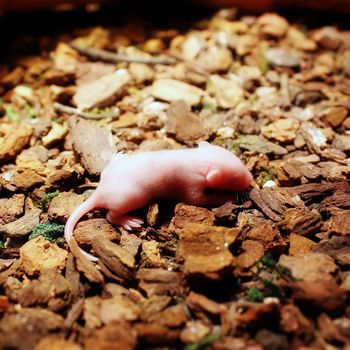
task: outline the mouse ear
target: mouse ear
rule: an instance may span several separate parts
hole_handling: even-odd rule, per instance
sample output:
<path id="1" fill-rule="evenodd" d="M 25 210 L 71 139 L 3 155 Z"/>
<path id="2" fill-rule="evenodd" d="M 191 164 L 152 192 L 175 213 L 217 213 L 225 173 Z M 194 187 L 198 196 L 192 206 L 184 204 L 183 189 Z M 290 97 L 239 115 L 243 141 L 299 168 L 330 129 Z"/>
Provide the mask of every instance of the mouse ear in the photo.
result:
<path id="1" fill-rule="evenodd" d="M 203 147 L 211 147 L 212 145 L 206 141 L 201 141 L 198 143 L 198 147 L 202 148 Z"/>
<path id="2" fill-rule="evenodd" d="M 220 172 L 218 168 L 214 168 L 210 170 L 206 176 L 206 179 L 209 184 L 211 184 L 217 180 L 220 175 Z"/>

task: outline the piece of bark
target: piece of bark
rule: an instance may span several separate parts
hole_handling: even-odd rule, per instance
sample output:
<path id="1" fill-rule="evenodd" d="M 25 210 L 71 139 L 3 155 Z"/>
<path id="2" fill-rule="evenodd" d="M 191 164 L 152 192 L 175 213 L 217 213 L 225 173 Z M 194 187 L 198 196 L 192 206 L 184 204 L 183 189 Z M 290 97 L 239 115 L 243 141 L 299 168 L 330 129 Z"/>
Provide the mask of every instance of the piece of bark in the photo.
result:
<path id="1" fill-rule="evenodd" d="M 149 322 L 157 324 L 163 326 L 163 327 L 176 328 L 180 327 L 185 324 L 188 318 L 187 314 L 187 310 L 183 304 L 177 304 L 168 307 L 164 310 L 156 314 L 152 317 L 147 320 Z"/>
<path id="2" fill-rule="evenodd" d="M 134 321 L 139 319 L 140 313 L 140 307 L 133 301 L 128 297 L 123 295 L 119 295 L 112 298 L 106 299 L 102 299 L 100 304 L 99 317 L 103 324 L 108 324 L 113 321 Z"/>
<path id="3" fill-rule="evenodd" d="M 239 83 L 234 79 L 227 79 L 222 77 L 218 75 L 210 75 L 207 81 L 207 91 L 210 95 L 214 96 L 216 100 L 219 107 L 226 109 L 235 108 L 244 98 L 244 91 L 240 83 Z"/>
<path id="4" fill-rule="evenodd" d="M 84 350 L 110 350 L 115 349 L 132 350 L 136 349 L 137 341 L 137 332 L 133 329 L 129 323 L 125 322 L 112 321 L 107 325 L 100 329 L 95 330 L 90 337 L 86 339 Z"/>
<path id="5" fill-rule="evenodd" d="M 70 249 L 76 260 L 76 262 L 77 270 L 84 274 L 84 275 L 90 282 L 102 284 L 104 281 L 103 275 L 100 272 L 91 261 L 86 258 L 82 253 L 79 247 L 74 239 L 72 239 L 70 243 Z"/>
<path id="6" fill-rule="evenodd" d="M 96 107 L 102 107 L 106 106 L 111 103 L 115 99 L 117 95 L 120 95 L 124 88 L 130 81 L 131 77 L 127 70 L 123 69 L 120 69 L 116 71 L 105 75 L 93 81 L 83 85 L 80 85 L 77 90 L 73 97 L 73 100 L 77 107 L 82 110 L 95 108 Z"/>
<path id="7" fill-rule="evenodd" d="M 62 338 L 53 336 L 48 336 L 43 338 L 42 338 L 33 350 L 48 350 L 46 349 L 55 350 L 82 350 L 82 347 L 78 344 L 71 340 L 66 340 Z"/>
<path id="8" fill-rule="evenodd" d="M 0 83 L 2 85 L 7 88 L 11 88 L 21 83 L 25 73 L 25 71 L 22 67 L 18 66 L 15 68 L 10 72 L 1 78 Z"/>
<path id="9" fill-rule="evenodd" d="M 2 138 L 0 138 L 0 163 L 9 161 L 16 157 L 28 144 L 33 133 L 33 128 L 25 124 L 21 124 L 16 128 L 14 128 L 9 132 Z"/>
<path id="10" fill-rule="evenodd" d="M 303 236 L 297 234 L 291 233 L 289 237 L 290 241 L 289 254 L 291 256 L 304 256 L 310 252 L 312 251 L 312 250 L 317 244 L 311 240 Z"/>
<path id="11" fill-rule="evenodd" d="M 149 240 L 151 241 L 143 241 L 142 243 L 141 262 L 141 266 L 150 268 L 165 267 L 167 266 L 167 261 L 161 256 L 160 245 L 157 241 L 153 240 Z"/>
<path id="12" fill-rule="evenodd" d="M 84 320 L 85 324 L 85 329 L 90 333 L 95 329 L 102 326 L 103 324 L 99 316 L 100 309 L 101 303 L 102 298 L 98 296 L 94 296 L 92 297 L 88 297 L 84 299 L 83 315 L 82 318 Z"/>
<path id="13" fill-rule="evenodd" d="M 188 84 L 178 80 L 170 79 L 159 79 L 154 81 L 153 85 L 151 87 L 151 94 L 155 97 L 168 102 L 173 102 L 179 100 L 184 100 L 187 104 L 191 106 L 199 104 L 204 93 L 203 90 L 193 85 Z"/>
<path id="14" fill-rule="evenodd" d="M 40 215 L 43 211 L 41 209 L 34 207 L 34 208 L 26 212 L 24 216 L 14 221 L 4 225 L 0 225 L 0 233 L 8 237 L 22 237 L 28 235 L 40 221 Z"/>
<path id="15" fill-rule="evenodd" d="M 220 280 L 225 275 L 231 271 L 234 265 L 235 260 L 228 247 L 233 243 L 241 230 L 234 228 L 216 227 L 198 223 L 187 223 L 179 234 L 180 240 L 177 255 L 185 259 L 184 266 L 184 274 L 191 276 L 197 276 L 214 280 Z"/>
<path id="16" fill-rule="evenodd" d="M 68 123 L 72 139 L 73 149 L 78 155 L 83 166 L 90 175 L 98 176 L 104 168 L 105 168 L 116 149 L 113 140 L 111 132 L 107 129 L 96 126 L 82 119 L 70 118 Z"/>
<path id="17" fill-rule="evenodd" d="M 338 267 L 330 256 L 325 254 L 311 252 L 303 256 L 293 256 L 281 255 L 279 262 L 282 265 L 290 269 L 292 274 L 296 279 L 310 282 L 319 280 L 324 281 L 332 280 L 334 279 L 333 275 L 338 271 Z"/>
<path id="18" fill-rule="evenodd" d="M 260 326 L 261 327 L 265 325 L 267 320 L 272 321 L 277 318 L 279 307 L 278 303 L 262 303 L 240 302 L 230 304 L 227 312 L 223 316 L 228 327 L 234 329 L 239 325 L 239 327 L 249 328 L 253 327 L 255 328 Z"/>
<path id="19" fill-rule="evenodd" d="M 178 203 L 175 208 L 175 215 L 172 220 L 171 225 L 176 229 L 182 229 L 189 222 L 194 222 L 201 223 L 209 225 L 213 225 L 215 220 L 214 213 L 209 210 L 205 208 L 198 207 L 189 205 L 182 203 Z"/>
<path id="20" fill-rule="evenodd" d="M 92 243 L 94 251 L 104 264 L 115 274 L 124 280 L 129 280 L 133 277 L 134 273 L 135 266 L 135 261 L 134 257 L 126 250 L 122 248 L 118 245 L 110 241 L 106 238 L 102 236 L 96 235 L 93 240 Z"/>
<path id="21" fill-rule="evenodd" d="M 65 319 L 65 327 L 70 329 L 80 316 L 83 310 L 84 303 L 84 299 L 78 299 L 71 307 L 68 311 L 67 315 Z"/>
<path id="22" fill-rule="evenodd" d="M 289 25 L 286 19 L 277 14 L 273 13 L 265 13 L 259 17 L 256 24 L 257 24 L 258 30 L 263 34 L 267 36 L 279 37 L 283 37 L 286 33 L 288 29 Z"/>
<path id="23" fill-rule="evenodd" d="M 348 210 L 350 209 L 350 193 L 345 193 L 341 191 L 336 191 L 334 194 L 326 198 L 321 202 L 324 207 L 325 205 L 325 208 L 329 208 L 334 207 L 341 209 Z M 345 216 L 343 221 L 347 221 L 346 215 L 347 211 L 344 211 Z"/>
<path id="24" fill-rule="evenodd" d="M 296 302 L 306 306 L 308 309 L 312 306 L 318 308 L 320 308 L 328 312 L 335 312 L 343 310 L 345 305 L 346 297 L 346 293 L 338 285 L 333 279 L 328 280 L 308 281 L 300 281 L 290 284 L 290 288 L 292 289 L 292 299 Z"/>
<path id="25" fill-rule="evenodd" d="M 1 272 L 7 269 L 14 263 L 15 259 L 0 259 L 0 272 Z"/>
<path id="26" fill-rule="evenodd" d="M 139 340 L 142 344 L 162 344 L 160 345 L 169 344 L 175 344 L 178 339 L 180 335 L 180 331 L 176 329 L 172 330 L 167 328 L 163 326 L 152 323 L 148 324 L 149 323 L 136 323 L 134 328 L 137 332 Z"/>
<path id="27" fill-rule="evenodd" d="M 120 246 L 127 251 L 135 258 L 139 252 L 141 244 L 142 244 L 143 240 L 134 234 L 128 233 L 130 232 L 127 233 L 123 230 L 120 241 Z"/>
<path id="28" fill-rule="evenodd" d="M 348 182 L 343 182 L 325 183 L 316 184 L 316 183 L 297 186 L 285 190 L 290 192 L 290 193 L 299 195 L 302 200 L 306 202 L 311 201 L 319 200 L 329 196 L 333 194 L 337 191 L 345 192 L 346 193 L 350 193 L 350 186 Z"/>
<path id="29" fill-rule="evenodd" d="M 165 125 L 165 130 L 169 133 L 174 135 L 175 139 L 188 145 L 193 146 L 198 140 L 207 138 L 208 132 L 202 123 L 198 116 L 191 112 L 191 108 L 189 104 L 184 100 L 174 100 L 171 104 L 167 111 L 167 119 Z"/>
<path id="30" fill-rule="evenodd" d="M 338 213 L 332 216 L 328 224 L 328 232 L 333 234 L 340 235 L 350 235 L 350 211 L 348 210 L 346 211 L 341 211 Z"/>
<path id="31" fill-rule="evenodd" d="M 263 220 L 258 225 L 251 227 L 247 233 L 247 237 L 253 240 L 256 240 L 264 244 L 265 243 L 271 242 L 275 239 L 278 234 L 278 230 L 274 227 L 272 221 L 268 220 Z"/>
<path id="32" fill-rule="evenodd" d="M 71 294 L 72 303 L 77 302 L 83 297 L 84 293 L 84 287 L 80 282 L 80 274 L 76 267 L 74 260 L 74 257 L 72 253 L 69 253 L 66 261 L 65 276 L 65 277 L 70 284 Z M 68 314 L 67 317 L 68 319 Z"/>
<path id="33" fill-rule="evenodd" d="M 211 329 L 210 328 L 204 321 L 200 320 L 191 320 L 186 323 L 186 324 L 181 333 L 180 337 L 182 342 L 189 344 L 198 342 L 201 340 L 210 333 Z"/>
<path id="34" fill-rule="evenodd" d="M 115 70 L 115 66 L 112 64 L 105 63 L 99 62 L 80 62 L 77 68 L 77 82 L 76 80 L 77 85 L 82 85 L 93 82 L 97 79 L 98 79 L 107 74 L 112 74 Z"/>
<path id="35" fill-rule="evenodd" d="M 247 135 L 239 138 L 238 143 L 239 141 L 239 147 L 243 149 L 255 152 L 258 154 L 265 154 L 269 155 L 270 154 L 279 156 L 284 155 L 288 153 L 287 149 L 275 143 L 270 142 L 262 137 L 255 135 Z"/>
<path id="36" fill-rule="evenodd" d="M 141 305 L 142 311 L 140 315 L 141 320 L 146 322 L 153 317 L 156 316 L 168 306 L 171 302 L 171 297 L 164 295 L 152 295 L 152 296 L 146 299 Z"/>
<path id="37" fill-rule="evenodd" d="M 0 223 L 1 225 L 9 223 L 19 218 L 23 212 L 25 196 L 22 194 L 16 194 L 9 198 L 1 198 L 0 201 Z"/>
<path id="38" fill-rule="evenodd" d="M 293 159 L 286 162 L 283 162 L 276 167 L 276 173 L 278 181 L 281 186 L 285 186 L 298 185 L 302 183 L 311 182 L 318 182 L 327 177 L 327 172 L 323 169 L 312 164 L 299 161 Z"/>
<path id="39" fill-rule="evenodd" d="M 74 236 L 78 244 L 92 244 L 93 239 L 97 235 L 103 235 L 108 239 L 113 241 L 120 240 L 120 232 L 114 227 L 105 219 L 101 218 L 95 218 L 97 219 L 92 219 L 80 222 L 77 226 L 74 231 Z"/>
<path id="40" fill-rule="evenodd" d="M 247 339 L 246 337 L 228 336 L 223 336 L 218 339 L 214 342 L 211 345 L 212 350 L 222 350 L 226 349 L 245 350 L 261 350 L 266 349 L 254 339 Z"/>
<path id="41" fill-rule="evenodd" d="M 321 118 L 327 122 L 330 126 L 334 127 L 338 127 L 344 121 L 348 114 L 348 110 L 344 107 L 340 106 L 334 106 L 326 110 Z"/>
<path id="42" fill-rule="evenodd" d="M 46 240 L 42 236 L 38 236 L 38 237 L 31 240 L 24 244 L 20 249 L 20 257 L 22 264 L 22 268 L 28 275 L 32 275 L 39 274 L 46 270 L 51 269 L 55 269 L 58 271 L 62 271 L 65 266 L 65 262 L 67 258 L 68 252 L 58 247 L 57 245 Z"/>
<path id="43" fill-rule="evenodd" d="M 41 305 L 46 306 L 49 310 L 57 312 L 67 306 L 70 293 L 70 285 L 66 279 L 55 269 L 45 270 L 37 280 L 32 280 L 27 284 L 24 285 L 19 292 L 18 298 L 16 301 L 20 303 L 24 307 Z"/>
<path id="44" fill-rule="evenodd" d="M 136 277 L 139 282 L 139 287 L 146 292 L 147 296 L 150 297 L 154 295 L 175 295 L 179 296 L 183 294 L 184 290 L 182 284 L 182 276 L 179 272 L 165 270 L 161 269 L 155 269 L 141 268 L 136 272 Z"/>
<path id="45" fill-rule="evenodd" d="M 322 313 L 318 318 L 317 321 L 318 327 L 320 334 L 322 337 L 324 339 L 328 342 L 332 342 L 340 344 L 344 344 L 344 345 L 348 343 L 348 341 L 347 337 L 343 335 L 336 325 L 333 319 L 329 317 L 326 313 Z"/>
<path id="46" fill-rule="evenodd" d="M 64 326 L 64 319 L 59 315 L 51 311 L 35 307 L 37 308 L 21 308 L 12 313 L 6 313 L 0 322 L 0 348 L 3 349 L 10 348 L 24 350 L 32 350 L 39 341 L 42 338 L 52 332 L 62 330 Z"/>
<path id="47" fill-rule="evenodd" d="M 252 240 L 245 240 L 242 244 L 242 248 L 244 252 L 239 255 L 237 259 L 237 263 L 239 267 L 243 269 L 247 269 L 253 266 L 264 254 L 264 247 L 260 242 Z"/>
<path id="48" fill-rule="evenodd" d="M 249 194 L 250 199 L 262 210 L 267 217 L 274 221 L 281 221 L 285 212 L 288 207 L 295 207 L 299 203 L 285 192 L 280 190 L 275 189 L 265 188 L 261 189 L 253 188 Z"/>
<path id="49" fill-rule="evenodd" d="M 311 340 L 314 336 L 314 327 L 308 318 L 306 318 L 296 306 L 292 304 L 282 305 L 280 315 L 281 315 L 280 324 L 281 329 L 285 332 L 289 334 L 295 334 L 301 337 L 306 340 L 307 339 Z"/>
<path id="50" fill-rule="evenodd" d="M 66 123 L 61 124 L 59 123 L 53 122 L 51 126 L 51 128 L 49 132 L 41 139 L 44 146 L 48 148 L 49 148 L 58 143 L 64 141 L 65 137 L 68 132 L 68 128 Z"/>
<path id="51" fill-rule="evenodd" d="M 297 130 L 298 130 L 300 124 L 298 120 L 294 118 L 287 118 L 285 119 L 280 119 L 267 125 L 262 127 L 261 130 L 262 135 L 269 139 L 277 140 L 282 143 L 287 143 L 292 141 L 295 139 Z"/>
<path id="52" fill-rule="evenodd" d="M 265 328 L 259 330 L 258 331 L 255 336 L 255 340 L 260 344 L 262 345 L 264 349 L 287 349 L 289 345 L 287 336 L 283 334 L 278 334 L 272 331 Z"/>
<path id="53" fill-rule="evenodd" d="M 225 304 L 221 304 L 214 301 L 201 294 L 196 293 L 192 291 L 191 291 L 189 295 L 186 298 L 186 303 L 190 309 L 192 309 L 194 312 L 199 311 L 203 311 L 210 314 L 215 315 L 219 315 L 227 311 L 227 307 Z"/>
<path id="54" fill-rule="evenodd" d="M 76 207 L 81 204 L 84 200 L 84 196 L 77 194 L 73 192 L 62 192 L 52 199 L 49 206 L 48 213 L 49 219 L 53 221 L 57 221 L 61 223 L 65 223 Z"/>
<path id="55" fill-rule="evenodd" d="M 288 233 L 292 233 L 304 236 L 309 236 L 317 233 L 321 230 L 323 223 L 322 218 L 318 211 L 314 209 L 310 210 L 306 208 L 292 208 L 285 211 L 284 219 L 278 223 L 278 226 Z"/>
<path id="56" fill-rule="evenodd" d="M 319 253 L 326 254 L 332 257 L 339 265 L 344 266 L 350 266 L 350 237 L 348 236 L 340 237 L 334 236 L 327 240 L 322 241 L 316 246 L 315 246 L 313 251 Z"/>
<path id="57" fill-rule="evenodd" d="M 45 180 L 35 171 L 31 169 L 23 169 L 18 171 L 14 169 L 8 171 L 4 173 L 0 176 L 0 184 L 4 186 L 7 190 L 12 191 L 20 190 L 21 191 L 27 191 L 33 188 L 44 184 Z"/>

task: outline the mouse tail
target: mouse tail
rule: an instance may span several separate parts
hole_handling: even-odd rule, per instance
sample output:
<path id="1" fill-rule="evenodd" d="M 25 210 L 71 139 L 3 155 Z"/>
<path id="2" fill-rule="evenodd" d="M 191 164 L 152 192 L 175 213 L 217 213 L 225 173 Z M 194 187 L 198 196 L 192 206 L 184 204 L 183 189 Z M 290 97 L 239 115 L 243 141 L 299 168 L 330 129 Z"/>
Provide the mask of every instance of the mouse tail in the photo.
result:
<path id="1" fill-rule="evenodd" d="M 76 208 L 70 216 L 66 223 L 65 227 L 64 236 L 66 241 L 69 247 L 71 245 L 71 241 L 73 238 L 73 231 L 76 225 L 81 218 L 82 217 L 90 211 L 96 207 L 96 203 L 95 198 L 96 197 L 92 196 L 85 201 Z M 88 253 L 81 249 L 80 248 L 81 253 L 89 260 L 92 261 L 98 261 L 98 258 Z"/>

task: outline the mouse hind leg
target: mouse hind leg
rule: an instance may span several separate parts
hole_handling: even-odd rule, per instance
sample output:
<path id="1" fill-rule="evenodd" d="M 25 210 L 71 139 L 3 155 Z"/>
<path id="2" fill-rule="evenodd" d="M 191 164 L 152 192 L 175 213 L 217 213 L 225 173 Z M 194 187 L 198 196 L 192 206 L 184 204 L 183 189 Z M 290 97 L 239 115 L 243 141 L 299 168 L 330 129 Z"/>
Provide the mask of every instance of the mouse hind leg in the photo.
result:
<path id="1" fill-rule="evenodd" d="M 132 230 L 134 228 L 140 228 L 144 221 L 138 217 L 126 215 L 121 216 L 119 215 L 115 212 L 111 210 L 110 209 L 107 213 L 107 220 L 113 224 L 121 226 L 126 229 L 128 230 Z"/>

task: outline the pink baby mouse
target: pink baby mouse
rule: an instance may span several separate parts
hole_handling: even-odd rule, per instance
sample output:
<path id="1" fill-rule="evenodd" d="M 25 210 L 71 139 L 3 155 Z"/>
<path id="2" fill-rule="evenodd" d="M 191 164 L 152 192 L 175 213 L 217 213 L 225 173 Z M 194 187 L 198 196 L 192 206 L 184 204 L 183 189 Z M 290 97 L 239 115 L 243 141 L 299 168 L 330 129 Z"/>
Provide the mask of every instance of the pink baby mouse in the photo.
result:
<path id="1" fill-rule="evenodd" d="M 206 193 L 206 189 L 233 191 L 246 190 L 252 180 L 252 176 L 238 158 L 226 149 L 201 141 L 198 148 L 191 149 L 169 150 L 138 153 L 131 155 L 116 153 L 101 174 L 100 182 L 94 193 L 83 203 L 76 208 L 67 221 L 65 228 L 65 238 L 69 246 L 72 238 L 74 228 L 81 217 L 91 210 L 97 208 L 107 208 L 107 220 L 114 224 L 120 225 L 127 229 L 140 227 L 144 220 L 126 215 L 130 212 L 147 206 L 154 198 L 163 199 L 169 198 L 179 200 L 188 204 L 201 206 L 222 204 L 232 198 L 232 194 L 224 194 Z M 92 261 L 98 261 L 96 257 L 82 251 L 85 257 Z"/>

